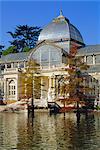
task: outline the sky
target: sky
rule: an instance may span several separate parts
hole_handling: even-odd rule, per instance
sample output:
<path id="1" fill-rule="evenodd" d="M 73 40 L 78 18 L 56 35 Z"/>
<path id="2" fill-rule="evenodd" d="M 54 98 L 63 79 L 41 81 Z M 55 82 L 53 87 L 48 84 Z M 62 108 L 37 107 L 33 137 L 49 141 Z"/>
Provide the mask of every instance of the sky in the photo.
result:
<path id="1" fill-rule="evenodd" d="M 90 45 L 96 44 L 100 44 L 100 2 L 95 0 L 95 1 L 78 0 L 78 1 L 72 0 L 74 1 L 62 0 L 52 0 L 50 1 L 46 0 L 44 1 L 40 0 L 34 1 L 36 0 L 0 0 L 0 45 L 5 45 L 6 47 L 10 46 L 9 40 L 10 42 L 12 39 L 10 36 L 7 32 L 9 31 L 13 32 L 15 29 L 17 25 L 23 25 L 38 26 L 42 28 L 52 21 L 52 19 L 53 19 L 59 15 L 61 8 L 63 12 L 63 15 L 67 17 L 74 26 L 77 27 L 82 35 L 85 44 Z"/>

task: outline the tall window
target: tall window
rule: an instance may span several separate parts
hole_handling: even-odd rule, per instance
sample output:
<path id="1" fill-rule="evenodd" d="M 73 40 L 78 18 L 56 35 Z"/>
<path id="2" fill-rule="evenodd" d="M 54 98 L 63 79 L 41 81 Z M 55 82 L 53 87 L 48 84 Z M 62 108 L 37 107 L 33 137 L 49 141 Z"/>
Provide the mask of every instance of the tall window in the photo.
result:
<path id="1" fill-rule="evenodd" d="M 9 83 L 9 95 L 15 95 L 16 93 L 16 88 L 15 83 L 12 79 Z"/>
<path id="2" fill-rule="evenodd" d="M 93 57 L 91 56 L 87 56 L 87 64 L 93 64 Z"/>

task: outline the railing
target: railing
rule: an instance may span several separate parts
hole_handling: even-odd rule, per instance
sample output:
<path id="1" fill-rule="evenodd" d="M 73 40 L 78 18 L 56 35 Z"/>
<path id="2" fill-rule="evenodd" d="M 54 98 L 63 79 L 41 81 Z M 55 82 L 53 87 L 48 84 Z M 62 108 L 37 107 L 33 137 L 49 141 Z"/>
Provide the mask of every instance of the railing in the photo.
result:
<path id="1" fill-rule="evenodd" d="M 6 68 L 8 69 L 4 69 L 4 73 L 12 73 L 10 72 L 14 73 L 12 72 L 18 72 L 19 70 L 19 68 Z"/>

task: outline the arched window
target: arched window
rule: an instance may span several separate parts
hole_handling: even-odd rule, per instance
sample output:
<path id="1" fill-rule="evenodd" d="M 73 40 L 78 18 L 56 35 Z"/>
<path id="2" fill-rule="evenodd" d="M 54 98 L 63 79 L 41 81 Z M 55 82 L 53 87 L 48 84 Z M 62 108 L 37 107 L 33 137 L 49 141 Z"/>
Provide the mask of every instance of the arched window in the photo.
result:
<path id="1" fill-rule="evenodd" d="M 15 83 L 12 79 L 9 83 L 9 95 L 15 95 L 16 93 L 16 88 Z"/>

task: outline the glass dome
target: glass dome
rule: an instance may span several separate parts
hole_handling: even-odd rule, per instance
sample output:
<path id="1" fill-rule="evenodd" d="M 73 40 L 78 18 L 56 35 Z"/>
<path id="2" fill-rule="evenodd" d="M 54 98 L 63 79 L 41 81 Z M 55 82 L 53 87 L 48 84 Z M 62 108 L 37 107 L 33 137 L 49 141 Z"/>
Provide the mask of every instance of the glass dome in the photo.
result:
<path id="1" fill-rule="evenodd" d="M 56 17 L 58 18 L 52 19 L 54 20 L 45 27 L 43 29 L 40 34 L 39 39 L 38 37 L 38 42 L 40 42 L 44 40 L 53 41 L 68 40 L 72 39 L 79 42 L 84 43 L 83 40 L 83 39 L 78 29 L 71 24 L 67 18 L 65 18 L 61 13 L 60 16 Z"/>

